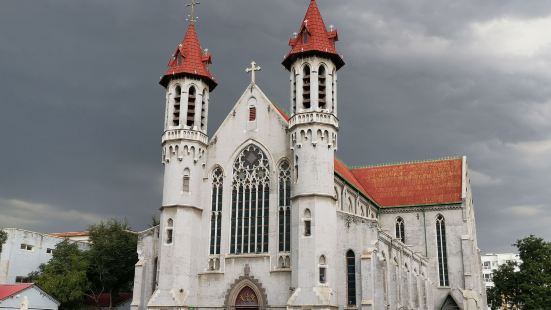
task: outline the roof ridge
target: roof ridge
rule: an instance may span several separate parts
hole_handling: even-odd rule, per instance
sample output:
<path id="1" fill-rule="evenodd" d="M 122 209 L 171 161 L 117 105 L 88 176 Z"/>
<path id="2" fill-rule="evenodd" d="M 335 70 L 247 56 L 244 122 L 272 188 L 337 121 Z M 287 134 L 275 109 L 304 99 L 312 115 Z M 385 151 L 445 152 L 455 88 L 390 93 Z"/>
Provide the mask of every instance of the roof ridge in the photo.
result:
<path id="1" fill-rule="evenodd" d="M 348 167 L 352 170 L 359 169 L 372 168 L 379 167 L 394 166 L 408 164 L 413 164 L 426 163 L 442 161 L 462 159 L 463 157 L 464 156 L 457 155 L 453 155 L 451 156 L 446 156 L 438 158 L 421 160 L 404 161 L 400 162 L 381 163 L 368 165 L 356 166 L 350 166 Z"/>

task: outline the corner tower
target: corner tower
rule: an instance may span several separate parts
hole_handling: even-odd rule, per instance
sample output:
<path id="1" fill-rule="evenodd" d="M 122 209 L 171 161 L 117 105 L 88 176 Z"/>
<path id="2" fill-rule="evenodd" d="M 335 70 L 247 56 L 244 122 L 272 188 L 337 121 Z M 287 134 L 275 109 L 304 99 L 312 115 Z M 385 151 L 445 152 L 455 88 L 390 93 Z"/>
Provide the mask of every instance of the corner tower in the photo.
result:
<path id="1" fill-rule="evenodd" d="M 160 224 L 160 238 L 158 264 L 158 274 L 164 275 L 156 280 L 155 292 L 147 306 L 152 307 L 191 307 L 197 305 L 197 280 L 194 273 L 200 263 L 195 248 L 201 239 L 197 232 L 201 230 L 202 206 L 200 202 L 201 194 L 201 183 L 205 174 L 206 152 L 208 143 L 207 124 L 209 94 L 218 85 L 207 67 L 211 62 L 211 56 L 206 50 L 202 50 L 196 31 L 195 19 L 192 13 L 197 3 L 193 0 L 191 4 L 192 12 L 187 30 L 183 39 L 174 52 L 168 64 L 168 68 L 159 83 L 166 88 L 166 102 L 164 128 L 162 139 L 162 162 L 164 166 L 164 182 Z"/>
<path id="2" fill-rule="evenodd" d="M 282 63 L 290 73 L 290 108 L 291 114 L 289 125 L 294 164 L 294 176 L 292 204 L 292 283 L 294 291 L 288 303 L 290 308 L 310 306 L 329 308 L 337 307 L 336 292 L 337 275 L 335 269 L 337 260 L 342 258 L 336 252 L 337 246 L 336 225 L 337 217 L 335 208 L 334 165 L 338 129 L 337 106 L 337 72 L 344 64 L 342 57 L 337 53 L 335 43 L 338 39 L 337 31 L 331 27 L 327 29 L 315 0 L 311 0 L 307 11 L 298 33 L 293 34 L 289 42 L 291 50 Z"/>

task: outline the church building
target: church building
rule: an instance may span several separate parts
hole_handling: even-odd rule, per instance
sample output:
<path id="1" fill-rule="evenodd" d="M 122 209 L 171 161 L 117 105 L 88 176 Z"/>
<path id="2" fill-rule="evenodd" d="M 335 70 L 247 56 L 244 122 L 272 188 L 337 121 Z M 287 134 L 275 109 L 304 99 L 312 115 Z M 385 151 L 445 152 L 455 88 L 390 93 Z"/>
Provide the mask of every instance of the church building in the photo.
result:
<path id="1" fill-rule="evenodd" d="M 139 261 L 136 265 L 132 310 L 207 309 L 431 309 L 487 309 L 476 231 L 475 216 L 466 157 L 457 157 L 422 161 L 350 167 L 337 159 L 335 154 L 339 146 L 339 110 L 348 106 L 338 100 L 338 72 L 345 64 L 335 45 L 339 38 L 336 28 L 327 28 L 315 0 L 310 0 L 304 19 L 289 41 L 290 49 L 282 64 L 289 73 L 289 113 L 272 103 L 256 83 L 255 74 L 260 68 L 253 62 L 247 70 L 251 75 L 251 81 L 218 129 L 211 135 L 207 134 L 210 93 L 216 89 L 217 82 L 210 71 L 211 54 L 200 48 L 193 12 L 183 40 L 176 49 L 159 83 L 167 90 L 161 160 L 164 167 L 164 185 L 159 226 L 140 233 L 138 249 Z M 192 12 L 197 3 L 192 0 Z"/>

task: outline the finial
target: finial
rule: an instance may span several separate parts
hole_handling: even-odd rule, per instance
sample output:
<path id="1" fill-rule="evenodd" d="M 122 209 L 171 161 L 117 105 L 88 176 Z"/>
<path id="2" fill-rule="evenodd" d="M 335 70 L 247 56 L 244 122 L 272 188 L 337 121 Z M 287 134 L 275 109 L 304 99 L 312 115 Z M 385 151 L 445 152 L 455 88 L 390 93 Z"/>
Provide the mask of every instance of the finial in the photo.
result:
<path id="1" fill-rule="evenodd" d="M 251 62 L 251 67 L 244 70 L 246 71 L 244 72 L 251 73 L 251 84 L 255 84 L 256 83 L 255 78 L 256 73 L 254 72 L 259 71 L 262 69 L 259 65 L 258 67 L 257 63 L 254 61 Z"/>
<path id="2" fill-rule="evenodd" d="M 191 11 L 189 15 L 188 16 L 188 21 L 191 23 L 195 23 L 199 17 L 195 16 L 195 12 L 196 6 L 200 4 L 201 3 L 196 1 L 198 0 L 191 0 L 191 2 L 185 6 L 187 7 L 191 7 Z"/>
<path id="3" fill-rule="evenodd" d="M 332 32 L 334 30 L 335 26 L 331 24 L 329 27 L 330 28 L 330 32 Z"/>

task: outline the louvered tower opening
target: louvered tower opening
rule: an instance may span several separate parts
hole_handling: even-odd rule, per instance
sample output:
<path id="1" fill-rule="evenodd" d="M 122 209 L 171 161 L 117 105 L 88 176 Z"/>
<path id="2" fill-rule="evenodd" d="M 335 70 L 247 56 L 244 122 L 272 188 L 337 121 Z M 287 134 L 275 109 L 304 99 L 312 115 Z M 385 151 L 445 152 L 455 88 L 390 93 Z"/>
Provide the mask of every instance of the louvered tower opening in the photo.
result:
<path id="1" fill-rule="evenodd" d="M 180 112 L 181 92 L 181 88 L 180 86 L 176 86 L 175 91 L 173 106 L 173 113 L 172 122 L 173 126 L 179 126 L 180 124 Z"/>
<path id="2" fill-rule="evenodd" d="M 326 109 L 326 72 L 325 68 L 322 64 L 318 70 L 318 74 L 319 94 L 319 108 L 322 109 Z"/>
<path id="3" fill-rule="evenodd" d="M 306 109 L 310 109 L 311 107 L 311 94 L 310 90 L 311 90 L 310 76 L 311 70 L 310 72 L 310 68 L 307 64 L 304 68 L 303 77 L 303 108 Z"/>
<path id="4" fill-rule="evenodd" d="M 195 116 L 196 96 L 196 91 L 195 87 L 191 86 L 189 90 L 188 96 L 188 100 L 187 121 L 186 125 L 190 128 L 194 126 Z"/>

